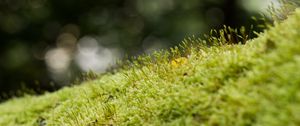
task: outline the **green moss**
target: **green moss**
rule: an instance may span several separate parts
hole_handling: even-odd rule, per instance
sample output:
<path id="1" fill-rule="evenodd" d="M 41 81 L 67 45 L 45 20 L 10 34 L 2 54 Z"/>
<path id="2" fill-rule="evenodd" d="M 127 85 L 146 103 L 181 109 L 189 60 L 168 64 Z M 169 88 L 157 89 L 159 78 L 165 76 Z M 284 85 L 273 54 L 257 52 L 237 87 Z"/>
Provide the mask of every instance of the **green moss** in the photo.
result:
<path id="1" fill-rule="evenodd" d="M 297 10 L 292 16 L 261 34 L 255 40 L 249 40 L 246 44 L 226 45 L 207 47 L 203 46 L 202 40 L 194 39 L 185 40 L 184 51 L 174 47 L 170 53 L 162 51 L 149 56 L 140 57 L 136 60 L 114 74 L 103 75 L 98 79 L 86 82 L 81 85 L 62 89 L 56 92 L 46 94 L 42 96 L 29 96 L 13 99 L 0 105 L 0 125 L 6 126 L 27 125 L 52 126 L 62 125 L 69 126 L 80 125 L 84 126 L 103 125 L 201 125 L 219 126 L 242 125 L 246 126 L 253 125 L 281 126 L 286 125 L 295 126 L 300 125 L 300 25 L 300 10 Z M 172 60 L 184 56 L 185 61 L 178 64 L 174 67 Z M 188 43 L 193 43 L 191 47 Z"/>

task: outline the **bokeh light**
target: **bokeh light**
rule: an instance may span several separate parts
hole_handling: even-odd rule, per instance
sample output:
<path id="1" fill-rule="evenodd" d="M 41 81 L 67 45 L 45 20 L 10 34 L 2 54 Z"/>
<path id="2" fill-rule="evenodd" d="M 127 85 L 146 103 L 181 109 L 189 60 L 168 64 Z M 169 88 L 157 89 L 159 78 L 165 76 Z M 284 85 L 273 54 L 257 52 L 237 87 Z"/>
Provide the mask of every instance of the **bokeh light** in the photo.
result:
<path id="1" fill-rule="evenodd" d="M 268 7 L 269 7 L 273 4 L 275 8 L 278 8 L 280 5 L 279 0 L 241 0 L 240 3 L 243 7 L 249 11 L 260 12 L 260 13 L 269 14 L 268 10 L 269 12 Z"/>
<path id="2" fill-rule="evenodd" d="M 114 65 L 117 59 L 121 58 L 121 55 L 119 51 L 114 49 L 106 48 L 100 45 L 98 41 L 94 37 L 88 36 L 84 36 L 79 40 L 78 47 L 78 51 L 76 55 L 76 62 L 80 67 L 83 71 L 89 71 L 91 70 L 96 72 L 101 73 L 105 72 L 108 68 Z"/>
<path id="3" fill-rule="evenodd" d="M 71 58 L 70 53 L 63 48 L 56 48 L 48 51 L 45 56 L 45 60 L 50 72 L 55 73 L 62 73 L 68 70 L 68 68 L 70 64 Z"/>

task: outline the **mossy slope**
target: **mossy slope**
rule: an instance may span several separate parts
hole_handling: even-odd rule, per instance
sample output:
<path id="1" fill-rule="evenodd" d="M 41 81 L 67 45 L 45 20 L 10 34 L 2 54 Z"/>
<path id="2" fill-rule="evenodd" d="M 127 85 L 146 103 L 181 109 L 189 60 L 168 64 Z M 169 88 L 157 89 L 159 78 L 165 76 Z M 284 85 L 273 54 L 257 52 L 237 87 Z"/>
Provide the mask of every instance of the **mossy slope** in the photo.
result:
<path id="1" fill-rule="evenodd" d="M 87 82 L 79 86 L 75 86 L 70 88 L 65 88 L 54 93 L 49 93 L 42 96 L 28 96 L 23 98 L 13 99 L 0 105 L 0 126 L 6 126 L 29 125 L 37 125 L 41 126 L 46 125 L 53 126 L 68 125 L 72 126 L 77 125 L 87 126 L 98 125 L 193 125 L 230 126 L 234 125 L 281 126 L 285 125 L 294 126 L 300 126 L 300 120 L 300 10 L 297 10 L 293 15 L 283 22 L 274 26 L 254 40 L 250 40 L 246 45 L 228 45 L 212 47 L 208 48 L 195 44 L 191 47 L 185 46 L 188 56 L 185 58 L 181 57 L 182 62 L 172 62 L 168 57 L 172 56 L 178 59 L 178 50 L 173 50 L 173 53 L 158 53 L 154 54 L 154 60 L 146 56 L 140 59 L 143 65 L 134 65 L 130 68 L 123 69 L 114 74 L 107 74 L 96 80 Z M 195 43 L 200 42 L 199 40 L 189 39 L 186 43 Z"/>

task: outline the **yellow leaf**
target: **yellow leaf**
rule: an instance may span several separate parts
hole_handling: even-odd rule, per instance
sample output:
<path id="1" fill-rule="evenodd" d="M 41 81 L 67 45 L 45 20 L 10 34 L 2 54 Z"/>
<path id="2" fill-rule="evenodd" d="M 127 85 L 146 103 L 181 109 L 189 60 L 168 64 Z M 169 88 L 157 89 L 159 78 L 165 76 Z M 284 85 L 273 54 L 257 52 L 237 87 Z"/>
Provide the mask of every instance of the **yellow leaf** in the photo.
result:
<path id="1" fill-rule="evenodd" d="M 187 63 L 187 58 L 185 57 L 179 57 L 181 58 L 177 58 L 171 61 L 171 66 L 174 68 L 176 68 L 182 65 Z"/>

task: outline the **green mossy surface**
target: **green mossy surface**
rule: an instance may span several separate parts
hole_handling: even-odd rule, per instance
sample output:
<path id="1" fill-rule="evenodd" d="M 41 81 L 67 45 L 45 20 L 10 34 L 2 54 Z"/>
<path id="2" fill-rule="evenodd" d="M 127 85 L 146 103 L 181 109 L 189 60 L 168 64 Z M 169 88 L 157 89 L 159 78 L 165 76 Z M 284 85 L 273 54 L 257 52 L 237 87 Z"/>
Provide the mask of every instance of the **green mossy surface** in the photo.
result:
<path id="1" fill-rule="evenodd" d="M 48 93 L 41 96 L 26 96 L 22 98 L 16 98 L 0 104 L 0 126 L 25 126 L 29 125 L 45 126 L 78 126 L 117 125 L 174 125 L 227 126 L 248 126 L 252 125 L 261 126 L 300 126 L 300 10 L 298 9 L 292 16 L 261 34 L 256 39 L 250 40 L 244 45 L 239 44 L 205 47 L 201 44 L 183 47 L 188 54 L 184 61 L 174 67 L 171 57 L 178 58 L 178 51 L 175 47 L 171 53 L 161 52 L 155 53 L 152 57 L 146 56 L 138 58 L 141 64 L 128 66 L 113 74 L 105 74 L 98 79 L 86 82 L 78 86 L 68 87 L 53 93 Z M 197 43 L 202 41 L 195 39 L 188 39 L 185 43 Z"/>

